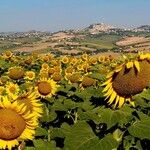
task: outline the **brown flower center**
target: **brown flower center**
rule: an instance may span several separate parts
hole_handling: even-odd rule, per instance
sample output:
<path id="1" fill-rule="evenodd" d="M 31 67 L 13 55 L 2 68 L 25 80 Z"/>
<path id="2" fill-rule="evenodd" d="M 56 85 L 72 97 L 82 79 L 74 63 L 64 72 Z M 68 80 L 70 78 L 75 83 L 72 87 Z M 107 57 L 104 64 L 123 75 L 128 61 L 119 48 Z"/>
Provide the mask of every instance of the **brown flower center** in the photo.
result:
<path id="1" fill-rule="evenodd" d="M 85 87 L 91 86 L 94 85 L 95 81 L 95 80 L 89 77 L 84 77 L 82 82 L 82 86 Z"/>
<path id="2" fill-rule="evenodd" d="M 38 90 L 40 94 L 45 95 L 49 95 L 47 94 L 51 93 L 52 88 L 51 87 L 50 83 L 46 82 L 47 81 L 43 81 L 39 83 L 38 86 Z"/>
<path id="3" fill-rule="evenodd" d="M 0 109 L 0 139 L 7 140 L 12 140 L 17 138 L 21 135 L 25 128 L 26 124 L 23 118 L 18 114 L 14 111 L 10 109 Z"/>
<path id="4" fill-rule="evenodd" d="M 9 89 L 10 92 L 13 93 L 17 90 L 16 89 L 14 86 L 11 86 Z"/>
<path id="5" fill-rule="evenodd" d="M 129 97 L 133 95 L 137 94 L 143 91 L 143 89 L 147 87 L 150 82 L 150 63 L 147 61 L 140 61 L 140 72 L 137 72 L 137 69 L 135 67 L 130 69 L 126 69 L 124 66 L 123 69 L 118 73 L 114 74 L 113 79 L 113 87 L 115 91 L 116 91 L 118 95 L 125 97 Z"/>

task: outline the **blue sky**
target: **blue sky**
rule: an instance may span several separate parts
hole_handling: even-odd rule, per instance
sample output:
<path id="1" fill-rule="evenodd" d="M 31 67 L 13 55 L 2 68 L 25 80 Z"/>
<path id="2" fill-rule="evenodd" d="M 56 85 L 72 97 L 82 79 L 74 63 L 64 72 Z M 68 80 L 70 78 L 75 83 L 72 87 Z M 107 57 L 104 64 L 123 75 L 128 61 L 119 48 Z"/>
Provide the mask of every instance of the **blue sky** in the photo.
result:
<path id="1" fill-rule="evenodd" d="M 88 26 L 89 24 L 103 22 L 114 25 L 118 26 L 131 27 L 146 24 L 150 25 L 150 0 L 0 0 L 0 32 L 5 31 L 25 31 L 35 29 L 35 30 L 50 31 L 55 31 L 64 29 L 81 28 Z"/>

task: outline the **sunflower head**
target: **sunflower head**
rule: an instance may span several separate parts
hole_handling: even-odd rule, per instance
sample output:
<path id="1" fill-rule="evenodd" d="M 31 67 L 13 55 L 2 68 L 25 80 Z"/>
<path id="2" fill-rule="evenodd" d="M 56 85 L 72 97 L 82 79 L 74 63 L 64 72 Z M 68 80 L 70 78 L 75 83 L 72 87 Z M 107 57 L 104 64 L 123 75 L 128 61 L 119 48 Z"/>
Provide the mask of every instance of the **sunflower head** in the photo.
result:
<path id="1" fill-rule="evenodd" d="M 93 65 L 97 64 L 97 58 L 95 57 L 90 57 L 89 62 L 91 62 L 89 63 Z"/>
<path id="2" fill-rule="evenodd" d="M 45 98 L 46 97 L 50 97 L 56 93 L 58 86 L 54 80 L 45 78 L 41 78 L 38 82 L 36 87 L 36 91 L 38 94 L 40 96 Z"/>
<path id="3" fill-rule="evenodd" d="M 46 55 L 45 54 L 42 58 L 43 61 L 45 62 L 49 62 L 49 57 Z"/>
<path id="4" fill-rule="evenodd" d="M 84 87 L 88 87 L 94 85 L 95 85 L 96 82 L 95 79 L 92 78 L 87 76 L 84 76 L 82 82 L 82 86 Z"/>
<path id="5" fill-rule="evenodd" d="M 105 62 L 105 56 L 101 56 L 101 54 L 98 58 L 98 60 L 100 63 Z"/>
<path id="6" fill-rule="evenodd" d="M 45 70 L 41 69 L 39 75 L 41 78 L 48 78 L 49 76 L 49 74 L 48 70 Z"/>
<path id="7" fill-rule="evenodd" d="M 19 79 L 23 78 L 24 74 L 24 72 L 23 68 L 19 67 L 12 67 L 8 70 L 8 74 L 9 78 L 16 80 Z"/>
<path id="8" fill-rule="evenodd" d="M 84 53 L 84 55 L 83 53 L 81 57 L 84 61 L 88 60 L 88 56 L 89 58 L 88 54 Z"/>
<path id="9" fill-rule="evenodd" d="M 61 74 L 56 72 L 56 74 L 55 72 L 52 76 L 52 79 L 57 82 L 60 81 L 61 81 L 62 77 L 62 75 Z"/>
<path id="10" fill-rule="evenodd" d="M 69 58 L 67 56 L 63 56 L 65 57 L 62 57 L 61 61 L 63 64 L 67 64 L 69 62 Z"/>
<path id="11" fill-rule="evenodd" d="M 65 73 L 71 73 L 71 74 L 76 70 L 71 66 L 70 66 L 65 69 Z"/>
<path id="12" fill-rule="evenodd" d="M 2 84 L 6 84 L 6 83 L 9 79 L 9 77 L 7 76 L 1 76 L 0 79 L 0 83 Z"/>
<path id="13" fill-rule="evenodd" d="M 33 114 L 31 114 L 25 110 L 27 109 L 24 104 L 19 105 L 16 101 L 12 103 L 9 100 L 7 96 L 3 96 L 0 102 L 0 141 L 0 149 L 6 149 L 6 148 L 10 150 L 14 147 L 18 145 L 19 145 L 19 141 L 26 140 L 30 139 L 31 140 L 34 138 L 35 130 L 38 124 L 37 125 L 37 120 L 35 119 Z"/>
<path id="14" fill-rule="evenodd" d="M 55 69 L 51 67 L 50 69 L 49 67 L 48 73 L 50 77 L 53 73 L 54 75 Z"/>
<path id="15" fill-rule="evenodd" d="M 4 58 L 8 59 L 12 57 L 13 55 L 14 54 L 10 51 L 9 50 L 5 51 L 6 52 L 2 55 L 4 55 Z"/>
<path id="16" fill-rule="evenodd" d="M 150 66 L 149 57 L 145 57 L 145 59 L 140 59 L 140 56 L 139 58 L 125 63 L 122 65 L 116 68 L 114 72 L 111 72 L 107 77 L 107 81 L 102 85 L 105 85 L 103 92 L 106 92 L 105 96 L 107 96 L 109 104 L 113 104 L 111 103 L 115 102 L 115 108 L 118 104 L 118 107 L 120 107 L 124 104 L 126 99 L 133 104 L 131 101 L 132 96 L 136 95 L 136 94 L 140 93 L 149 85 L 150 81 Z"/>
<path id="17" fill-rule="evenodd" d="M 9 95 L 13 95 L 18 94 L 19 90 L 20 90 L 18 85 L 14 83 L 10 82 L 9 81 L 6 85 L 6 93 Z"/>
<path id="18" fill-rule="evenodd" d="M 69 74 L 71 73 L 66 74 L 66 78 L 69 82 L 70 83 L 79 83 L 82 79 L 82 78 L 81 74 L 76 72 L 77 73 Z"/>
<path id="19" fill-rule="evenodd" d="M 43 71 L 44 70 L 48 70 L 49 69 L 49 65 L 47 63 L 43 63 L 42 66 Z"/>
<path id="20" fill-rule="evenodd" d="M 32 63 L 33 59 L 32 57 L 27 57 L 24 61 L 25 64 L 30 65 Z"/>
<path id="21" fill-rule="evenodd" d="M 35 72 L 33 71 L 27 71 L 25 74 L 25 79 L 31 80 L 31 82 L 34 78 L 35 80 Z"/>

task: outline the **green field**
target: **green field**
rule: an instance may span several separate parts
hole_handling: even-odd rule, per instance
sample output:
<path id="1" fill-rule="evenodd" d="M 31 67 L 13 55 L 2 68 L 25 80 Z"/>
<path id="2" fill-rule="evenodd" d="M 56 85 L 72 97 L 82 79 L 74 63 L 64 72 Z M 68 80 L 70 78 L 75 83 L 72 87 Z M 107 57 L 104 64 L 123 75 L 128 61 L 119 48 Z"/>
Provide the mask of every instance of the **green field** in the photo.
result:
<path id="1" fill-rule="evenodd" d="M 115 44 L 117 40 L 118 41 L 119 40 L 121 36 L 115 35 L 104 35 L 100 36 L 86 37 L 83 41 L 82 39 L 81 44 L 90 48 L 103 49 L 111 49 L 117 47 Z"/>

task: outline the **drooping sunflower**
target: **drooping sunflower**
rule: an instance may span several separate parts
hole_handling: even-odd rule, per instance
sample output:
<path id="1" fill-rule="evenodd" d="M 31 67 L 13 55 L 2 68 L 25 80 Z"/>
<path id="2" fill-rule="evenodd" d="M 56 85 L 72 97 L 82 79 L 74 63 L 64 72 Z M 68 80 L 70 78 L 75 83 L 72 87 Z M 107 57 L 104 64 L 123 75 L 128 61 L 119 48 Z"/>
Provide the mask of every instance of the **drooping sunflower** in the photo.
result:
<path id="1" fill-rule="evenodd" d="M 0 149 L 7 149 L 11 150 L 14 147 L 20 144 L 18 143 L 24 140 L 33 140 L 35 132 L 35 130 L 38 125 L 37 120 L 35 119 L 33 114 L 28 112 L 27 109 L 27 107 L 23 104 L 19 105 L 16 101 L 12 103 L 9 100 L 7 96 L 3 96 L 1 99 L 0 104 Z"/>
<path id="2" fill-rule="evenodd" d="M 49 76 L 49 72 L 50 71 L 41 69 L 39 74 L 40 78 L 48 78 Z"/>
<path id="3" fill-rule="evenodd" d="M 90 77 L 86 76 L 84 76 L 82 80 L 81 86 L 84 88 L 92 86 L 96 84 L 96 80 Z"/>
<path id="4" fill-rule="evenodd" d="M 9 67 L 8 74 L 9 78 L 16 80 L 19 79 L 23 78 L 24 74 L 24 69 L 20 67 L 11 67 L 10 69 Z"/>
<path id="5" fill-rule="evenodd" d="M 28 112 L 33 113 L 36 118 L 42 117 L 41 116 L 43 112 L 42 105 L 40 102 L 41 101 L 37 99 L 37 96 L 35 92 L 30 92 L 32 91 L 25 93 L 18 96 L 16 100 L 18 103 L 19 104 L 25 104 L 26 108 L 27 106 L 27 111 L 30 111 Z"/>
<path id="6" fill-rule="evenodd" d="M 36 90 L 36 94 L 37 92 L 38 96 L 45 98 L 50 97 L 56 93 L 58 86 L 54 80 L 45 78 L 40 78 L 40 79 L 37 84 L 35 88 Z"/>
<path id="7" fill-rule="evenodd" d="M 110 104 L 114 103 L 114 108 L 117 107 L 121 108 L 126 101 L 127 101 L 134 106 L 134 102 L 131 97 L 139 93 L 140 93 L 149 85 L 150 81 L 150 55 L 148 54 L 140 54 L 138 57 L 133 60 L 127 62 L 123 64 L 118 67 L 112 72 L 107 75 L 107 79 L 105 83 L 102 84 L 102 86 L 106 86 L 105 87 L 103 91 L 105 93 L 104 96 L 106 96 L 106 99 L 109 99 L 108 102 Z"/>
<path id="8" fill-rule="evenodd" d="M 72 74 L 70 73 L 65 74 L 65 79 L 69 81 L 67 82 L 70 84 L 78 83 L 82 81 L 82 76 L 80 72 L 76 72 Z"/>
<path id="9" fill-rule="evenodd" d="M 56 72 L 57 73 L 54 73 L 51 77 L 54 81 L 58 82 L 62 80 L 62 75 L 61 74 Z"/>
<path id="10" fill-rule="evenodd" d="M 30 65 L 32 64 L 33 59 L 30 55 L 30 57 L 27 57 L 24 61 L 25 64 Z"/>

